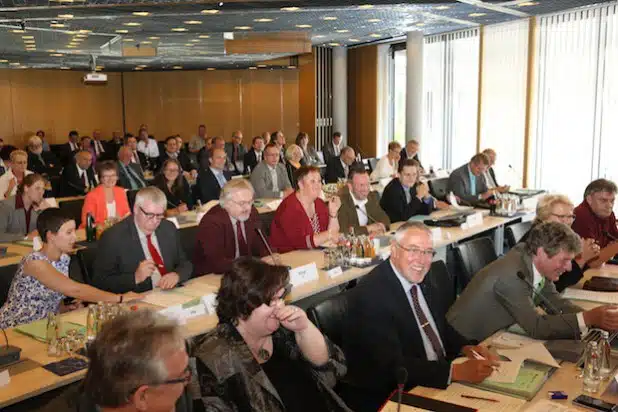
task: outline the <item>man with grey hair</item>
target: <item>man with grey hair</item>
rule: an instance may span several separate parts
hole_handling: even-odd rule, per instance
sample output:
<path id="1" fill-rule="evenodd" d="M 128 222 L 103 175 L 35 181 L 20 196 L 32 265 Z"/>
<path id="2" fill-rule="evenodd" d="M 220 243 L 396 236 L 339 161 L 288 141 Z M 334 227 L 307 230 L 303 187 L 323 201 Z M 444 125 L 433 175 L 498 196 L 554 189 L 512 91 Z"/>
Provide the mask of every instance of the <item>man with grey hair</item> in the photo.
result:
<path id="1" fill-rule="evenodd" d="M 353 148 L 347 146 L 342 149 L 339 157 L 332 158 L 327 165 L 325 176 L 326 183 L 337 183 L 339 179 L 347 179 L 350 168 L 355 162 L 356 158 L 355 152 Z"/>
<path id="2" fill-rule="evenodd" d="M 442 262 L 432 263 L 434 251 L 431 231 L 421 222 L 407 222 L 398 229 L 391 243 L 391 257 L 376 267 L 354 288 L 348 292 L 346 317 L 343 323 L 343 348 L 347 358 L 348 370 L 349 393 L 343 393 L 344 399 L 350 408 L 356 411 L 376 411 L 398 385 L 401 368 L 407 370 L 407 379 L 404 384 L 405 391 L 418 385 L 440 388 L 445 388 L 453 381 L 480 382 L 491 374 L 497 358 L 482 346 L 467 346 L 468 342 L 453 330 L 446 321 L 445 315 L 455 295 L 452 283 Z M 462 351 L 468 358 L 464 363 L 451 363 Z M 474 351 L 487 360 L 474 359 Z"/>
<path id="3" fill-rule="evenodd" d="M 215 206 L 204 216 L 200 222 L 196 238 L 193 260 L 195 276 L 213 273 L 223 273 L 230 269 L 233 261 L 237 258 L 243 256 L 251 256 L 262 257 L 267 255 L 268 251 L 257 233 L 256 229 L 261 230 L 261 222 L 258 212 L 253 205 L 254 195 L 254 189 L 247 179 L 235 179 L 226 183 L 221 192 L 220 205 Z"/>
<path id="4" fill-rule="evenodd" d="M 610 243 L 618 240 L 618 231 L 616 219 L 613 209 L 617 191 L 617 187 L 615 183 L 606 179 L 598 179 L 593 181 L 586 187 L 583 202 L 574 209 L 575 219 L 572 225 L 573 230 L 585 239 L 594 239 L 601 248 L 605 247 Z"/>
<path id="5" fill-rule="evenodd" d="M 54 176 L 59 174 L 60 170 L 60 165 L 57 158 L 51 151 L 44 151 L 42 139 L 36 135 L 32 135 L 28 140 L 28 145 L 27 149 L 28 155 L 28 164 L 27 169 L 35 173 L 45 176 Z"/>
<path id="6" fill-rule="evenodd" d="M 40 412 L 186 412 L 190 411 L 190 397 L 185 389 L 191 380 L 192 372 L 182 331 L 177 322 L 169 319 L 151 310 L 141 310 L 121 315 L 105 323 L 96 338 L 88 347 L 89 368 L 82 385 L 75 385 L 58 398 L 46 405 Z"/>
<path id="7" fill-rule="evenodd" d="M 134 163 L 131 161 L 133 154 L 132 149 L 128 146 L 122 146 L 118 152 L 118 185 L 129 190 L 135 190 L 143 188 L 147 186 L 139 163 Z"/>
<path id="8" fill-rule="evenodd" d="M 164 219 L 167 202 L 165 195 L 160 189 L 151 186 L 140 190 L 136 196 L 133 214 L 106 230 L 97 244 L 97 252 L 93 267 L 92 284 L 101 289 L 116 293 L 125 293 L 129 291 L 144 292 L 157 287 L 164 289 L 174 288 L 178 283 L 188 280 L 192 272 L 192 265 L 185 255 L 177 229 L 173 223 Z"/>
<path id="9" fill-rule="evenodd" d="M 530 232 L 526 241 L 517 245 L 503 257 L 488 265 L 476 274 L 447 314 L 447 318 L 452 327 L 466 338 L 481 341 L 498 331 L 517 323 L 530 336 L 537 339 L 580 339 L 592 326 L 612 331 L 618 329 L 618 311 L 615 307 L 603 306 L 586 311 L 560 296 L 556 290 L 554 283 L 565 272 L 571 270 L 571 261 L 581 250 L 581 242 L 579 236 L 563 223 L 547 222 L 536 225 Z M 541 304 L 545 305 L 544 314 L 540 314 L 538 308 Z M 548 301 L 552 305 L 546 305 L 544 300 Z"/>

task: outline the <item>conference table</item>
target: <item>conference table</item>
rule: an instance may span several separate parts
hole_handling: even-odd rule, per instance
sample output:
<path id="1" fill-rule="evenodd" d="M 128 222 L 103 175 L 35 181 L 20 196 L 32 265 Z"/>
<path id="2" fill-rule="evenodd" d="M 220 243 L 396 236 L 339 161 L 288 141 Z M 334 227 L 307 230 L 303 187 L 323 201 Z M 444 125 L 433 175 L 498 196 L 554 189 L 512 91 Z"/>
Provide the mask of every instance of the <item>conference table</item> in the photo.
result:
<path id="1" fill-rule="evenodd" d="M 82 379 L 86 371 L 80 371 L 61 377 L 45 370 L 41 366 L 63 359 L 48 356 L 46 344 L 24 335 L 17 331 L 9 329 L 7 335 L 11 344 L 22 349 L 22 362 L 10 368 L 11 382 L 0 389 L 0 409 L 54 389 L 62 387 Z M 374 267 L 358 268 L 351 268 L 332 278 L 322 268 L 324 264 L 324 252 L 320 250 L 304 250 L 280 254 L 281 263 L 294 268 L 315 262 L 318 268 L 318 279 L 293 288 L 288 298 L 290 302 L 296 302 L 348 283 L 367 274 Z M 485 216 L 482 222 L 477 226 L 465 228 L 442 228 L 434 238 L 434 244 L 437 250 L 444 249 L 455 243 L 487 231 L 503 229 L 506 224 L 520 220 L 521 216 L 507 218 L 491 216 Z M 183 287 L 173 290 L 179 293 L 197 297 L 218 291 L 221 275 L 208 274 L 188 281 Z M 188 320 L 184 328 L 187 338 L 207 332 L 217 325 L 217 315 L 202 315 Z M 22 256 L 32 251 L 29 247 L 5 243 L 9 252 L 18 253 L 20 257 L 8 257 L 0 260 L 0 265 L 18 263 Z M 61 320 L 85 325 L 87 312 L 84 308 L 58 316 Z M 152 303 L 138 302 L 135 307 L 148 307 L 159 310 L 166 308 L 165 304 L 157 305 Z M 450 212 L 443 210 L 431 215 L 436 218 Z M 197 226 L 197 221 L 181 225 L 181 227 Z M 394 223 L 390 229 L 394 230 L 403 223 Z M 78 231 L 78 238 L 84 238 L 83 229 Z M 262 210 L 266 213 L 273 210 Z M 159 290 L 151 293 L 161 293 Z"/>

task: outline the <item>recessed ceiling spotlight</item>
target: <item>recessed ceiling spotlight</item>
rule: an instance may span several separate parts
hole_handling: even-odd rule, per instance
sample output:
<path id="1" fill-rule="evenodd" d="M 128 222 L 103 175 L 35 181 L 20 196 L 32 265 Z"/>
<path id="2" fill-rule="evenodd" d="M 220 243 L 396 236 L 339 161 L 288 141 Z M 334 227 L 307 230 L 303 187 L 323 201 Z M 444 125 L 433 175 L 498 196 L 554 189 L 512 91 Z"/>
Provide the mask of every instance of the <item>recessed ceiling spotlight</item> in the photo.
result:
<path id="1" fill-rule="evenodd" d="M 360 42 L 360 40 L 355 38 L 350 38 L 349 41 L 352 42 Z"/>
<path id="2" fill-rule="evenodd" d="M 75 16 L 72 14 L 60 14 L 59 13 L 58 18 L 65 19 L 71 19 Z"/>
<path id="3" fill-rule="evenodd" d="M 70 67 L 65 66 L 61 66 L 60 69 L 63 70 L 70 70 Z"/>
<path id="4" fill-rule="evenodd" d="M 50 55 L 50 56 L 55 57 L 60 57 L 65 56 L 61 53 L 53 53 L 51 54 Z"/>
<path id="5" fill-rule="evenodd" d="M 358 9 L 367 10 L 365 9 L 370 9 L 374 8 L 374 5 L 368 4 L 364 4 L 366 5 L 362 5 L 358 6 Z"/>
<path id="6" fill-rule="evenodd" d="M 191 42 L 196 43 L 201 41 L 198 39 L 190 39 L 189 42 Z"/>
<path id="7" fill-rule="evenodd" d="M 136 11 L 138 12 L 133 12 L 132 15 L 136 16 L 145 17 L 149 16 L 151 14 L 150 12 L 142 11 Z"/>
<path id="8" fill-rule="evenodd" d="M 286 11 L 290 12 L 297 11 L 301 8 L 300 7 L 296 7 L 292 6 L 293 7 L 283 7 L 279 9 L 282 11 Z"/>
<path id="9" fill-rule="evenodd" d="M 310 28 L 313 26 L 309 24 L 299 24 L 295 26 L 298 28 Z"/>
<path id="10" fill-rule="evenodd" d="M 195 44 L 193 43 L 185 43 L 184 46 L 191 47 L 195 46 Z"/>
<path id="11" fill-rule="evenodd" d="M 332 42 L 334 43 L 328 43 L 329 46 L 335 47 L 340 46 L 340 43 Z"/>
<path id="12" fill-rule="evenodd" d="M 206 39 L 210 38 L 210 35 L 199 35 L 198 38 L 202 39 Z"/>
<path id="13" fill-rule="evenodd" d="M 64 24 L 58 23 L 54 23 L 50 24 L 50 27 L 55 28 L 64 28 L 65 26 Z"/>
<path id="14" fill-rule="evenodd" d="M 218 14 L 219 12 L 219 10 L 215 9 L 204 9 L 206 10 L 201 10 L 201 14 L 211 14 L 209 15 Z"/>
<path id="15" fill-rule="evenodd" d="M 373 19 L 368 19 L 367 22 L 372 23 L 382 22 L 381 21 L 381 19 L 375 18 L 371 18 Z"/>
<path id="16" fill-rule="evenodd" d="M 274 19 L 266 18 L 260 18 L 252 20 L 255 22 L 261 23 L 272 22 L 273 20 Z"/>
<path id="17" fill-rule="evenodd" d="M 334 21 L 338 19 L 337 17 L 331 16 L 326 16 L 322 18 L 322 20 L 329 21 Z"/>
<path id="18" fill-rule="evenodd" d="M 249 70 L 257 70 L 257 67 L 256 66 L 253 66 L 249 67 Z"/>
<path id="19" fill-rule="evenodd" d="M 183 68 L 182 66 L 173 66 L 172 69 L 179 70 Z"/>
<path id="20" fill-rule="evenodd" d="M 484 16 L 488 13 L 472 13 L 467 16 L 471 17 L 479 17 Z"/>
<path id="21" fill-rule="evenodd" d="M 149 66 L 143 64 L 141 65 L 137 65 L 137 67 L 144 68 L 148 67 Z"/>
<path id="22" fill-rule="evenodd" d="M 350 31 L 346 29 L 340 29 L 335 31 L 338 33 L 347 33 Z"/>
<path id="23" fill-rule="evenodd" d="M 6 59 L 0 59 L 0 63 L 8 63 L 8 60 Z"/>
<path id="24" fill-rule="evenodd" d="M 11 33 L 25 33 L 25 30 L 15 29 L 11 31 L 13 32 Z"/>
<path id="25" fill-rule="evenodd" d="M 262 68 L 264 68 L 268 66 L 265 64 L 258 64 L 257 67 Z"/>
<path id="26" fill-rule="evenodd" d="M 185 24 L 193 25 L 197 25 L 202 24 L 202 21 L 194 20 L 187 20 L 189 21 L 184 21 Z"/>
<path id="27" fill-rule="evenodd" d="M 152 42 L 150 41 L 141 41 L 140 44 L 152 44 Z"/>
<path id="28" fill-rule="evenodd" d="M 369 37 L 376 38 L 381 38 L 382 36 L 382 35 L 374 33 L 369 35 L 371 36 Z"/>
<path id="29" fill-rule="evenodd" d="M 124 34 L 128 33 L 128 30 L 122 29 L 118 29 L 114 31 L 117 33 Z"/>
<path id="30" fill-rule="evenodd" d="M 519 3 L 517 6 L 519 7 L 534 6 L 539 4 L 539 2 L 532 1 L 528 1 L 528 2 Z"/>
<path id="31" fill-rule="evenodd" d="M 290 65 L 289 67 L 288 65 L 288 69 L 295 69 L 298 67 L 294 65 Z"/>
<path id="32" fill-rule="evenodd" d="M 91 33 L 92 31 L 93 30 L 83 29 L 81 30 L 79 30 L 78 33 L 85 34 Z"/>
<path id="33" fill-rule="evenodd" d="M 235 26 L 235 29 L 238 30 L 250 30 L 253 28 L 250 26 Z"/>
<path id="34" fill-rule="evenodd" d="M 450 9 L 450 6 L 444 5 L 440 5 L 442 6 L 437 6 L 433 8 L 436 10 L 445 10 Z"/>
<path id="35" fill-rule="evenodd" d="M 157 36 L 151 36 L 149 37 L 148 38 L 148 39 L 153 40 L 158 40 L 161 38 Z"/>
<path id="36" fill-rule="evenodd" d="M 75 48 L 79 47 L 76 45 L 72 45 L 70 44 L 65 47 L 70 48 Z"/>
<path id="37" fill-rule="evenodd" d="M 188 31 L 188 29 L 183 27 L 179 27 L 175 28 L 172 28 L 171 31 L 176 32 L 183 32 Z"/>
<path id="38" fill-rule="evenodd" d="M 213 68 L 211 67 L 206 69 L 209 71 L 213 71 L 217 69 L 215 68 Z"/>
<path id="39" fill-rule="evenodd" d="M 122 24 L 125 26 L 127 26 L 134 27 L 141 26 L 141 23 L 137 22 L 127 22 Z"/>

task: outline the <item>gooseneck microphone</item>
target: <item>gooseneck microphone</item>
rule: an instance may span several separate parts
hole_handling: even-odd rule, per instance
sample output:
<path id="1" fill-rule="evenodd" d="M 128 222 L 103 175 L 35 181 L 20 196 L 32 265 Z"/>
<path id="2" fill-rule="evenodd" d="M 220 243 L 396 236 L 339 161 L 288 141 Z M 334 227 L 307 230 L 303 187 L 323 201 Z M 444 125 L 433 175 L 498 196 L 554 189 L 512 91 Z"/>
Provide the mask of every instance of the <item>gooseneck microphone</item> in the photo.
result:
<path id="1" fill-rule="evenodd" d="M 617 237 L 612 234 L 608 231 L 604 229 L 602 233 L 611 240 L 613 241 L 617 241 L 618 239 Z"/>
<path id="2" fill-rule="evenodd" d="M 577 330 L 564 318 L 562 310 L 557 309 L 551 302 L 548 298 L 547 298 L 539 291 L 537 291 L 533 284 L 527 279 L 522 271 L 517 271 L 517 277 L 528 285 L 532 291 L 534 295 L 539 297 L 543 301 L 547 308 L 553 312 L 552 315 L 558 315 L 562 320 L 571 330 L 573 334 L 575 340 L 579 340 L 581 333 Z"/>
<path id="3" fill-rule="evenodd" d="M 357 205 L 354 207 L 358 210 L 368 218 L 368 220 L 369 220 L 374 223 L 379 223 L 377 220 L 370 215 L 358 205 Z"/>
<path id="4" fill-rule="evenodd" d="M 275 255 L 272 250 L 263 233 L 260 228 L 255 228 L 255 230 L 262 242 L 265 246 L 271 257 L 274 264 L 279 265 L 283 265 L 280 261 Z"/>
<path id="5" fill-rule="evenodd" d="M 402 397 L 405 384 L 407 382 L 408 374 L 407 369 L 404 367 L 399 367 L 397 370 L 397 390 L 398 394 L 397 407 L 397 412 L 400 412 L 401 409 Z"/>

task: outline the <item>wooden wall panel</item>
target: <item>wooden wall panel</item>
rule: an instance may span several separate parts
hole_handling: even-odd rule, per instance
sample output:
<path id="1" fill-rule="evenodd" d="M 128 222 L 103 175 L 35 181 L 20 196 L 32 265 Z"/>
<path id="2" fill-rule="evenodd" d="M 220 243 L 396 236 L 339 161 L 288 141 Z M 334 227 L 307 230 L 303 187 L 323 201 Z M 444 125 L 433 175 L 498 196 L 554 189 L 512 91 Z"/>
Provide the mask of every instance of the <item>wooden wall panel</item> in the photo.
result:
<path id="1" fill-rule="evenodd" d="M 11 143 L 13 140 L 13 110 L 11 102 L 11 88 L 9 75 L 11 70 L 0 70 L 0 137 L 3 138 L 5 143 Z"/>
<path id="2" fill-rule="evenodd" d="M 122 100 L 120 74 L 108 73 L 108 84 L 104 86 L 84 86 L 80 80 L 85 73 L 44 70 L 3 70 L 3 76 L 8 76 L 9 82 L 13 124 L 13 131 L 8 139 L 14 145 L 23 146 L 27 138 L 38 129 L 44 129 L 50 143 L 65 143 L 69 131 L 75 129 L 84 135 L 90 135 L 95 128 L 99 128 L 107 139 L 114 130 L 122 130 Z M 6 99 L 3 93 L 0 103 L 1 107 Z"/>
<path id="3" fill-rule="evenodd" d="M 361 150 L 364 156 L 375 156 L 377 151 L 378 119 L 377 95 L 378 89 L 378 46 L 367 46 L 349 49 L 348 54 L 348 144 Z"/>
<path id="4" fill-rule="evenodd" d="M 125 73 L 125 108 L 127 128 L 133 132 L 142 123 L 148 124 L 150 132 L 158 139 L 177 133 L 187 139 L 196 133 L 199 124 L 206 124 L 209 136 L 224 136 L 227 140 L 236 129 L 242 130 L 245 137 L 245 143 L 249 144 L 250 138 L 263 132 L 281 129 L 289 136 L 294 135 L 298 132 L 298 72 L 294 70 L 253 71 L 247 70 L 214 71 L 163 72 L 155 73 Z"/>
<path id="5" fill-rule="evenodd" d="M 316 78 L 314 57 L 314 53 L 299 56 L 299 122 L 300 130 L 307 133 L 311 136 L 311 142 L 315 145 L 316 115 Z"/>

